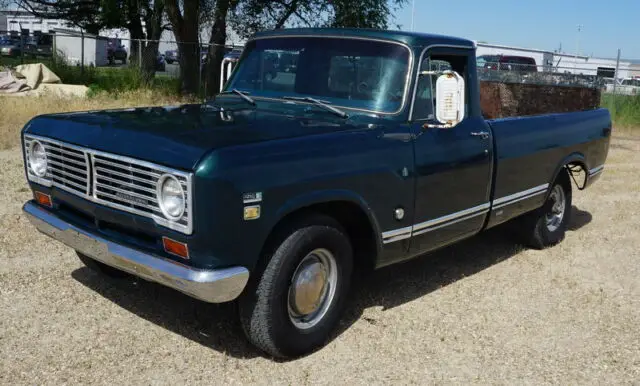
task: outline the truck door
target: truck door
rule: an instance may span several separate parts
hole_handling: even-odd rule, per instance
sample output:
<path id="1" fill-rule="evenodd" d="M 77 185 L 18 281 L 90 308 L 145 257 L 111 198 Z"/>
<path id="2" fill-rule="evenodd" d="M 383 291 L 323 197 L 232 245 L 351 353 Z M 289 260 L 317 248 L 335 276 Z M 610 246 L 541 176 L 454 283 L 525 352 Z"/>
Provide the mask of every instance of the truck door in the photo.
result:
<path id="1" fill-rule="evenodd" d="M 427 50 L 421 58 L 420 71 L 433 71 L 454 70 L 465 78 L 466 118 L 455 127 L 447 129 L 426 127 L 427 123 L 435 123 L 435 81 L 439 75 L 421 75 L 416 85 L 414 103 L 410 118 L 415 137 L 414 145 L 415 157 L 415 205 L 410 255 L 414 256 L 472 235 L 481 230 L 489 209 L 493 150 L 491 132 L 481 114 L 479 104 L 479 88 L 475 64 L 475 53 L 474 49 L 440 47 Z"/>

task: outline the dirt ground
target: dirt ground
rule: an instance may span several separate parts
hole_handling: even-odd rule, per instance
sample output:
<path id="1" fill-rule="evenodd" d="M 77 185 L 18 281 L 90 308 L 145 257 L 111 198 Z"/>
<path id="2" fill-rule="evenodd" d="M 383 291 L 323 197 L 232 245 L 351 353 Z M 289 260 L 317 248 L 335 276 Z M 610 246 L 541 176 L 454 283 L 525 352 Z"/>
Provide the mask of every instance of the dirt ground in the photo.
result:
<path id="1" fill-rule="evenodd" d="M 24 177 L 20 152 L 17 148 L 0 152 L 0 384 L 194 384 L 267 384 L 474 383 L 633 384 L 640 380 L 640 137 L 620 134 L 613 142 L 602 179 L 588 191 L 575 193 L 572 225 L 563 244 L 544 251 L 525 250 L 513 243 L 504 227 L 408 263 L 383 269 L 357 283 L 338 334 L 325 348 L 302 359 L 282 363 L 263 356 L 245 341 L 232 305 L 207 305 L 157 285 L 137 280 L 113 281 L 85 269 L 72 251 L 38 233 L 21 214 L 21 206 L 30 196 Z"/>

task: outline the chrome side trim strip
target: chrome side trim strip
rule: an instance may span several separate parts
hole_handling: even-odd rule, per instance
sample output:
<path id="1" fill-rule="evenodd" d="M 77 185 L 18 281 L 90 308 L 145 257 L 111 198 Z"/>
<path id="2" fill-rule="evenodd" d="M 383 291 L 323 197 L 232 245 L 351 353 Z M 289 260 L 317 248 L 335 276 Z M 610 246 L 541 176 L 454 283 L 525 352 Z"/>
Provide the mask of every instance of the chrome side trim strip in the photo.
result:
<path id="1" fill-rule="evenodd" d="M 401 228 L 385 232 L 382 233 L 383 243 L 385 244 L 405 239 L 411 237 L 412 225 L 407 227 Z"/>
<path id="2" fill-rule="evenodd" d="M 464 221 L 465 221 L 478 216 L 483 215 L 489 212 L 488 206 L 479 212 L 468 215 L 443 224 L 438 225 L 433 227 L 423 229 L 416 232 L 413 232 L 412 236 L 415 236 L 430 232 L 442 228 Z"/>
<path id="3" fill-rule="evenodd" d="M 592 176 L 602 172 L 604 168 L 605 164 L 598 166 L 589 170 L 589 176 Z"/>
<path id="4" fill-rule="evenodd" d="M 506 203 L 512 201 L 517 202 L 514 200 L 522 199 L 526 196 L 528 196 L 535 193 L 538 194 L 546 191 L 549 186 L 548 182 L 547 184 L 540 185 L 530 189 L 516 193 L 494 200 L 493 200 L 492 204 L 494 208 L 498 205 Z"/>
<path id="5" fill-rule="evenodd" d="M 386 244 L 402 240 L 447 226 L 487 213 L 490 207 L 490 203 L 486 203 L 468 209 L 427 221 L 411 226 L 388 231 L 382 233 L 383 243 Z"/>
<path id="6" fill-rule="evenodd" d="M 413 232 L 424 229 L 432 227 L 439 224 L 451 221 L 470 214 L 482 211 L 486 212 L 486 209 L 490 208 L 490 203 L 486 203 L 461 211 L 457 212 L 434 219 L 417 224 L 413 225 Z"/>
<path id="7" fill-rule="evenodd" d="M 383 238 L 388 238 L 411 232 L 412 228 L 412 226 L 408 226 L 408 227 L 401 228 L 389 231 L 383 233 Z"/>
<path id="8" fill-rule="evenodd" d="M 504 203 L 494 206 L 493 206 L 492 210 L 495 210 L 506 206 L 511 205 L 524 200 L 527 199 L 546 193 L 546 189 L 541 191 L 535 192 L 525 196 L 517 198 L 517 199 Z"/>
<path id="9" fill-rule="evenodd" d="M 402 240 L 410 238 L 412 236 L 411 232 L 408 233 L 392 237 L 387 239 L 383 239 L 383 244 L 386 244 Z"/>
<path id="10" fill-rule="evenodd" d="M 383 243 L 386 244 L 416 236 L 443 228 L 487 213 L 491 210 L 494 210 L 546 193 L 550 184 L 546 183 L 535 187 L 494 200 L 490 203 L 483 204 L 454 213 L 406 227 L 388 231 L 382 233 Z M 596 174 L 602 171 L 603 166 L 594 169 Z"/>

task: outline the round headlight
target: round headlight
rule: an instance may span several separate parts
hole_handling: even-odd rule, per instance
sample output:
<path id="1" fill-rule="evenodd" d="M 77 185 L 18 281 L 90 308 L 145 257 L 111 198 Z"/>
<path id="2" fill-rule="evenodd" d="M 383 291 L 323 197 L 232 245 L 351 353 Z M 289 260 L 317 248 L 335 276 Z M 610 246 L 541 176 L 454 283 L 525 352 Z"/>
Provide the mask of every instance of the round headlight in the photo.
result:
<path id="1" fill-rule="evenodd" d="M 185 209 L 185 194 L 181 184 L 175 176 L 167 174 L 165 174 L 158 179 L 157 192 L 157 197 L 160 208 L 162 212 L 169 220 L 176 221 L 180 219 L 184 213 Z"/>
<path id="2" fill-rule="evenodd" d="M 48 163 L 47 162 L 46 152 L 44 146 L 38 141 L 32 141 L 30 145 L 29 152 L 29 160 L 30 168 L 36 176 L 41 177 L 45 177 L 46 175 Z"/>

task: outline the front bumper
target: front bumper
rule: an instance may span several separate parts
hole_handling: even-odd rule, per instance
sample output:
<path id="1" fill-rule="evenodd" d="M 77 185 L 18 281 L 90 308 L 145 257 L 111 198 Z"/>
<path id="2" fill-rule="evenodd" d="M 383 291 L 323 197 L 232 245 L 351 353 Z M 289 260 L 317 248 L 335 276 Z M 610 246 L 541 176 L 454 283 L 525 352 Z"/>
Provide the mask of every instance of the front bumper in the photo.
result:
<path id="1" fill-rule="evenodd" d="M 238 297 L 242 293 L 250 275 L 245 267 L 233 267 L 220 269 L 208 270 L 193 268 L 110 241 L 94 233 L 79 228 L 57 217 L 34 202 L 30 201 L 24 205 L 23 210 L 33 225 L 41 232 L 94 259 L 147 280 L 155 282 L 180 291 L 192 297 L 211 303 L 218 303 L 230 301 Z"/>

